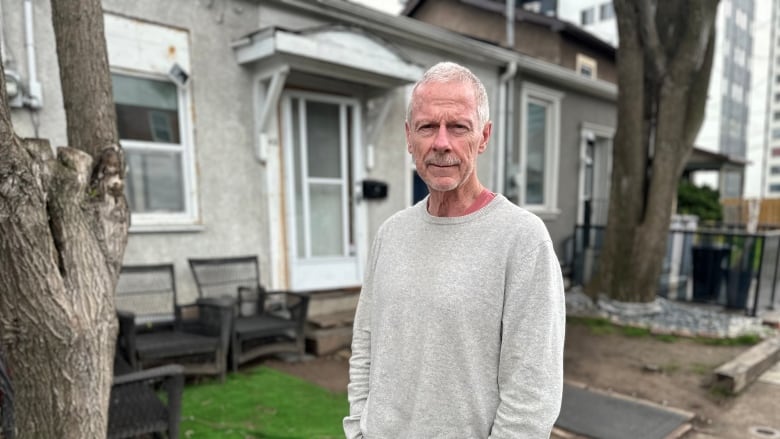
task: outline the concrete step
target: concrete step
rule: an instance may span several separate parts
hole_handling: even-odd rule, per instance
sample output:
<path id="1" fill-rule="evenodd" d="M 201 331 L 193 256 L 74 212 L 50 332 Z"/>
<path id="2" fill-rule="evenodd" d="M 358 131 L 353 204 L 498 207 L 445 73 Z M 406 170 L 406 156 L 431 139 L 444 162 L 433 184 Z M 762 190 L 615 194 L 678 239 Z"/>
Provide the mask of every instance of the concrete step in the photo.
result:
<path id="1" fill-rule="evenodd" d="M 714 373 L 715 375 L 714 386 L 733 393 L 738 393 L 750 384 L 779 361 L 780 361 L 780 336 L 775 336 L 765 340 L 742 353 L 730 361 L 717 368 Z"/>
<path id="2" fill-rule="evenodd" d="M 319 356 L 331 354 L 343 349 L 351 346 L 352 332 L 352 327 L 355 313 L 355 309 L 332 312 L 327 314 L 311 315 L 308 316 L 305 330 L 306 344 L 306 350 L 311 353 Z"/>
<path id="3" fill-rule="evenodd" d="M 359 290 L 337 290 L 335 291 L 315 292 L 310 294 L 308 313 L 309 321 L 313 317 L 343 312 L 354 312 L 357 306 L 359 295 Z"/>
<path id="4" fill-rule="evenodd" d="M 306 332 L 306 351 L 315 355 L 320 356 L 331 354 L 351 346 L 352 334 L 352 325 L 347 326 L 341 326 L 326 328 L 317 328 L 312 326 L 308 326 Z"/>

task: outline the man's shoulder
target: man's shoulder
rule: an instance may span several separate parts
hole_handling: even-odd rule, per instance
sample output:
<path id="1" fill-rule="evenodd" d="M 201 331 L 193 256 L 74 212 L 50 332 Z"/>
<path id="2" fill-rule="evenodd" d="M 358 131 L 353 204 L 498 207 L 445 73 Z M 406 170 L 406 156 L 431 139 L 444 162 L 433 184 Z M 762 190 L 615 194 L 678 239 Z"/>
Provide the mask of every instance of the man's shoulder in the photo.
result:
<path id="1" fill-rule="evenodd" d="M 502 223 L 501 225 L 506 227 L 505 230 L 513 230 L 524 233 L 540 234 L 547 236 L 548 232 L 543 220 L 535 214 L 528 210 L 515 204 L 501 195 L 500 199 L 495 200 L 498 204 L 492 217 L 494 221 Z"/>
<path id="2" fill-rule="evenodd" d="M 395 230 L 399 228 L 408 228 L 414 223 L 420 220 L 420 211 L 419 213 L 420 206 L 416 204 L 414 205 L 403 209 L 396 212 L 389 217 L 380 225 L 379 230 L 380 233 Z"/>

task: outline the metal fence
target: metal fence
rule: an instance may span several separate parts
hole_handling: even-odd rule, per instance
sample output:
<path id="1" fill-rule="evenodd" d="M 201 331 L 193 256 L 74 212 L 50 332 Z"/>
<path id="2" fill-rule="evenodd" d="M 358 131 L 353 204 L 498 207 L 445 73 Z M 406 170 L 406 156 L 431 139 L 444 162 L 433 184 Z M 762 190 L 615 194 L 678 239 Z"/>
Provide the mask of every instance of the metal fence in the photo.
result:
<path id="1" fill-rule="evenodd" d="M 668 236 L 667 250 L 661 275 L 658 280 L 658 295 L 674 300 L 715 304 L 732 309 L 743 309 L 746 314 L 755 316 L 763 311 L 780 308 L 780 294 L 778 286 L 780 279 L 780 231 L 765 231 L 751 233 L 730 229 L 703 229 L 681 227 L 671 229 Z M 597 270 L 604 237 L 604 226 L 577 226 L 573 238 L 573 251 L 571 251 L 570 274 L 572 285 L 585 285 Z"/>

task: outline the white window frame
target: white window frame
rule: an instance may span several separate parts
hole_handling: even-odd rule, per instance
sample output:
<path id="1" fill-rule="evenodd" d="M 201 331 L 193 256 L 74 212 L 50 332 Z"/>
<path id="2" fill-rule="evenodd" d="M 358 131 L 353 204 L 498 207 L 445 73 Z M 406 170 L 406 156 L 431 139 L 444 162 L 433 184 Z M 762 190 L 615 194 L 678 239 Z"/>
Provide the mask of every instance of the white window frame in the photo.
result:
<path id="1" fill-rule="evenodd" d="M 565 93 L 532 83 L 525 82 L 522 86 L 521 93 L 520 141 L 521 145 L 519 169 L 521 183 L 518 189 L 518 201 L 520 205 L 535 213 L 544 219 L 554 219 L 560 212 L 557 201 L 559 173 L 561 102 Z M 547 107 L 547 118 L 545 154 L 544 185 L 544 204 L 526 204 L 525 200 L 526 196 L 527 178 L 526 166 L 528 145 L 526 116 L 528 104 L 533 102 Z"/>
<path id="2" fill-rule="evenodd" d="M 200 230 L 199 223 L 194 159 L 192 121 L 190 98 L 191 93 L 189 85 L 182 87 L 177 85 L 166 76 L 152 73 L 132 71 L 126 69 L 112 68 L 111 72 L 115 74 L 143 79 L 163 81 L 169 82 L 176 87 L 178 96 L 178 115 L 180 144 L 175 144 L 127 139 L 120 139 L 120 143 L 126 151 L 135 150 L 181 152 L 183 187 L 183 198 L 184 210 L 179 212 L 162 213 L 158 212 L 142 213 L 131 212 L 131 223 L 130 232 L 146 232 Z"/>
<path id="3" fill-rule="evenodd" d="M 578 75 L 591 79 L 596 79 L 598 74 L 597 69 L 597 62 L 595 59 L 579 53 L 576 56 L 576 71 Z M 589 76 L 583 74 L 582 71 L 583 67 L 588 67 L 591 71 L 591 75 Z"/>

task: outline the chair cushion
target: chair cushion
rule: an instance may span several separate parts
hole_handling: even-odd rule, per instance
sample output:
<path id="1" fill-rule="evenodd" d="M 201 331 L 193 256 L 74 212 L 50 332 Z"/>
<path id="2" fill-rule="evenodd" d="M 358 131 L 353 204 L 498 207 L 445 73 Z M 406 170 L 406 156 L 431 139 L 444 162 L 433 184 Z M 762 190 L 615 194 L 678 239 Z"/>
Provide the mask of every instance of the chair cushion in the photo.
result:
<path id="1" fill-rule="evenodd" d="M 192 333 L 188 333 L 176 331 L 162 331 L 139 334 L 136 339 L 137 352 L 140 358 L 168 358 L 186 355 L 209 353 L 216 352 L 219 341 L 217 337 L 210 337 Z"/>
<path id="2" fill-rule="evenodd" d="M 297 322 L 280 317 L 268 314 L 265 314 L 257 316 L 237 318 L 235 322 L 235 330 L 241 338 L 279 335 L 285 331 L 297 329 Z"/>

